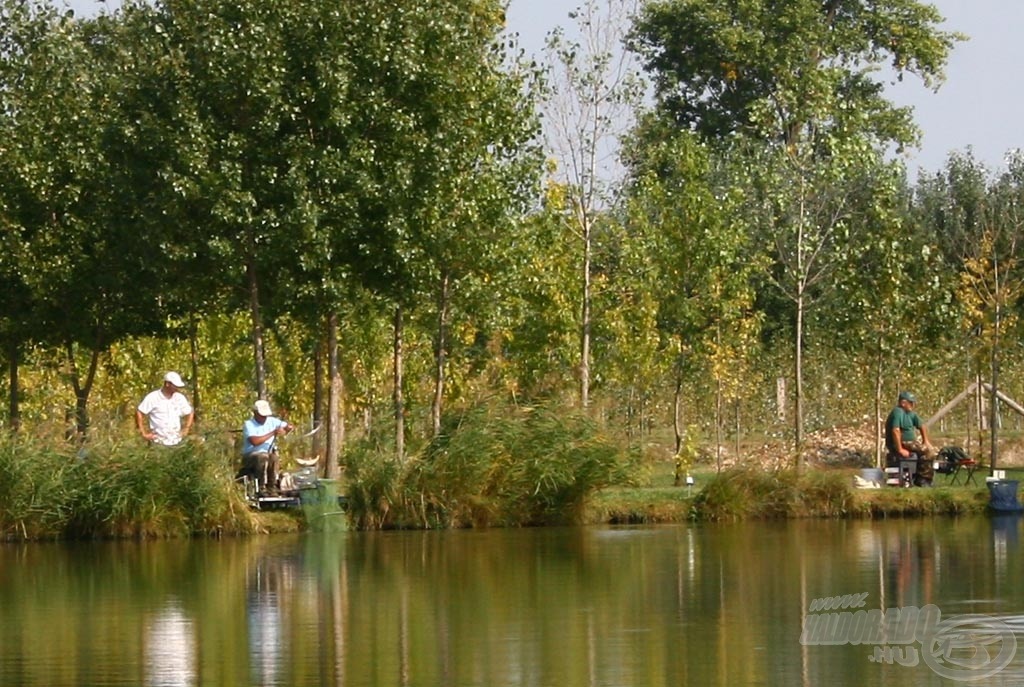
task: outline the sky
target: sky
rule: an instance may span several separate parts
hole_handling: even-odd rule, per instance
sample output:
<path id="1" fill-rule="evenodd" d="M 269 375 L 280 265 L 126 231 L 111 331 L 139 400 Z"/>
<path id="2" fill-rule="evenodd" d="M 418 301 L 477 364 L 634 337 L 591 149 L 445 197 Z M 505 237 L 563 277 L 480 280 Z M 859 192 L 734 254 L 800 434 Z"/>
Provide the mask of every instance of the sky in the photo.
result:
<path id="1" fill-rule="evenodd" d="M 943 29 L 967 34 L 971 39 L 956 45 L 946 68 L 946 81 L 937 92 L 929 91 L 915 77 L 889 87 L 889 96 L 896 104 L 913 106 L 916 122 L 923 133 L 921 148 L 905 159 L 913 180 L 918 172 L 939 172 L 951 151 L 965 151 L 969 146 L 975 157 L 994 171 L 1002 169 L 1007 151 L 1024 147 L 1024 91 L 1019 83 L 1024 67 L 1024 0 L 931 0 L 946 19 Z M 510 0 L 507 16 L 509 30 L 520 34 L 520 46 L 530 52 L 539 55 L 547 32 L 559 25 L 569 30 L 574 26 L 568 15 L 582 0 Z"/>
<path id="2" fill-rule="evenodd" d="M 905 158 L 913 180 L 918 171 L 935 172 L 941 170 L 950 152 L 971 149 L 976 158 L 996 172 L 1003 167 L 1006 153 L 1024 145 L 1024 92 L 1018 80 L 1024 67 L 1024 36 L 1019 35 L 1024 23 L 1024 0 L 931 0 L 947 20 L 942 28 L 967 34 L 971 39 L 956 45 L 947 66 L 945 83 L 934 93 L 912 78 L 889 87 L 890 98 L 897 104 L 913 106 L 917 124 L 923 132 L 922 146 Z M 519 33 L 520 45 L 530 54 L 540 55 L 546 34 L 558 25 L 570 32 L 575 25 L 568 16 L 583 0 L 509 0 L 507 19 L 509 32 Z M 80 14 L 93 12 L 98 5 L 95 0 L 69 0 L 68 4 Z M 118 0 L 112 0 L 108 7 L 116 7 Z"/>

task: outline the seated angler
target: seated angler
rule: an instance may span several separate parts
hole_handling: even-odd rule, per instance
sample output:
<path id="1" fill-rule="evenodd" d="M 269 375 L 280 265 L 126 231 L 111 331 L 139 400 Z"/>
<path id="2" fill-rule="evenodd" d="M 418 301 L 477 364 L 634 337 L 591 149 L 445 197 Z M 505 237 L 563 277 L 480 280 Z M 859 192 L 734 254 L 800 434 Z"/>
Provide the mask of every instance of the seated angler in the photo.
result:
<path id="1" fill-rule="evenodd" d="M 252 417 L 243 424 L 242 467 L 238 474 L 239 477 L 247 476 L 256 480 L 258 491 L 272 491 L 277 489 L 279 458 L 276 446 L 276 438 L 287 434 L 293 430 L 293 426 L 281 419 L 274 416 L 268 402 L 262 399 L 255 402 Z"/>
<path id="2" fill-rule="evenodd" d="M 898 465 L 900 460 L 916 460 L 915 486 L 930 486 L 934 475 L 932 462 L 935 450 L 928 437 L 926 428 L 913 409 L 916 404 L 916 396 L 906 390 L 899 393 L 897 405 L 887 417 L 885 425 L 885 436 L 887 451 L 887 460 L 890 465 Z"/>

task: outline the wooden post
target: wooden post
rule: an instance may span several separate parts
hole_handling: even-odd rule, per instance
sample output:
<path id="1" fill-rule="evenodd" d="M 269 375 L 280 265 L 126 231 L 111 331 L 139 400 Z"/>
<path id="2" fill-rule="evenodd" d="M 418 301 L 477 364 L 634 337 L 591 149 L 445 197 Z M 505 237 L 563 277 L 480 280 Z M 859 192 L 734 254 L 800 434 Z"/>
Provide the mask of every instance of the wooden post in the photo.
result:
<path id="1" fill-rule="evenodd" d="M 786 421 L 786 381 L 784 377 L 778 377 L 777 380 L 776 396 L 777 410 L 777 417 L 780 422 Z"/>
<path id="2" fill-rule="evenodd" d="M 936 412 L 924 423 L 926 428 L 930 429 L 933 424 L 939 421 L 949 412 L 971 394 L 978 388 L 978 382 L 972 382 L 971 384 Z"/>

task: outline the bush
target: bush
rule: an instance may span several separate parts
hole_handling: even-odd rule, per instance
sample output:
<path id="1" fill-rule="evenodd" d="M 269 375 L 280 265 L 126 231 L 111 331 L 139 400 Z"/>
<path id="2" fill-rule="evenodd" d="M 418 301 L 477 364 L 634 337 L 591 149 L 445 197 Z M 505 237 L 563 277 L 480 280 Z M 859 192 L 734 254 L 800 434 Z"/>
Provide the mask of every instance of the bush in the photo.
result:
<path id="1" fill-rule="evenodd" d="M 363 445 L 346 452 L 347 496 L 348 500 L 347 509 L 350 523 L 358 529 L 379 529 L 389 520 L 393 504 L 398 500 L 396 496 L 400 471 L 396 461 L 367 446 Z"/>

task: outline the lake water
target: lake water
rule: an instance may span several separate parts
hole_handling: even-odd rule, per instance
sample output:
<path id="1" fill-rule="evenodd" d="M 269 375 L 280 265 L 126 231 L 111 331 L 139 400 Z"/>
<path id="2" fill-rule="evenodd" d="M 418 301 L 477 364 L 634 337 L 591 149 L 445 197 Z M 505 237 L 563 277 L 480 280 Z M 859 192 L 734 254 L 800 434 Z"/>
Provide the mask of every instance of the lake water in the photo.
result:
<path id="1" fill-rule="evenodd" d="M 617 528 L 603 527 L 438 532 L 328 533 L 213 541 L 0 545 L 0 685 L 41 687 L 123 685 L 343 685 L 504 686 L 875 685 L 1024 685 L 1024 578 L 1019 517 L 868 521 L 811 521 Z M 939 632 L 900 636 L 899 624 L 936 616 L 940 612 Z M 820 609 L 821 599 L 847 596 L 848 611 Z"/>

